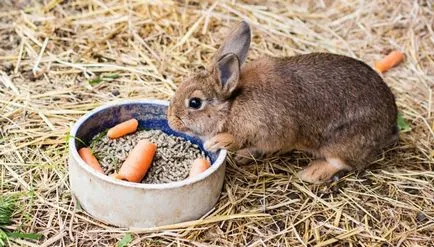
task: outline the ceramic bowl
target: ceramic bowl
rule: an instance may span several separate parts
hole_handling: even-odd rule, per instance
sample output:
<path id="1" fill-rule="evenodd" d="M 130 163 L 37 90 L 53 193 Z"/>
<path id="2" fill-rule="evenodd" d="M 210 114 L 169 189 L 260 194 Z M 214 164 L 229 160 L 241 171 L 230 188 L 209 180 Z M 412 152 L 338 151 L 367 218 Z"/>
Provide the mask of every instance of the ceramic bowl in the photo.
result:
<path id="1" fill-rule="evenodd" d="M 166 117 L 168 102 L 157 100 L 135 100 L 109 104 L 100 107 L 90 112 L 79 119 L 72 128 L 69 141 L 69 178 L 72 192 L 84 210 L 97 219 L 108 224 L 124 227 L 154 227 L 198 219 L 209 211 L 216 203 L 220 195 L 224 179 L 227 152 L 223 149 L 217 153 L 205 153 L 210 157 L 212 165 L 209 169 L 197 176 L 181 181 L 163 184 L 143 184 L 117 180 L 96 172 L 81 159 L 77 150 L 86 144 L 97 134 L 119 123 L 132 118 L 139 120 L 139 128 L 159 129 L 170 135 L 180 136 L 189 140 L 203 149 L 202 143 L 199 139 L 176 132 L 170 129 Z"/>

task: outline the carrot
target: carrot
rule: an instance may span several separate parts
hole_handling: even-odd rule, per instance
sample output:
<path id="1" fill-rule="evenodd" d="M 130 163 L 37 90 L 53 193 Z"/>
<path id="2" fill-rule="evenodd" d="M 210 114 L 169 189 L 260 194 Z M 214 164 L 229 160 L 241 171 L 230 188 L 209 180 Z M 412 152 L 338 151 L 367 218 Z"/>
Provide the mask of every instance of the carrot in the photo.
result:
<path id="1" fill-rule="evenodd" d="M 381 60 L 382 61 L 377 61 L 375 64 L 375 68 L 381 73 L 385 72 L 398 64 L 404 59 L 404 54 L 400 51 L 396 50 L 394 51 L 393 51 Z"/>
<path id="2" fill-rule="evenodd" d="M 206 170 L 210 167 L 210 164 L 208 160 L 202 158 L 198 158 L 193 161 L 192 166 L 190 170 L 189 177 L 193 177 L 197 175 L 198 175 Z"/>
<path id="3" fill-rule="evenodd" d="M 93 168 L 98 172 L 104 174 L 104 172 L 100 164 L 96 158 L 93 154 L 90 148 L 86 147 L 82 147 L 84 148 L 80 148 L 78 152 L 83 161 Z"/>
<path id="4" fill-rule="evenodd" d="M 146 174 L 151 165 L 154 156 L 157 148 L 156 144 L 154 144 L 146 140 L 141 140 L 133 149 L 129 154 L 127 158 L 120 169 L 119 172 L 120 177 L 125 179 L 131 182 L 140 182 Z"/>
<path id="5" fill-rule="evenodd" d="M 118 173 L 114 173 L 109 176 L 115 179 L 124 180 L 126 180 L 122 177 L 124 176 L 122 176 Z"/>
<path id="6" fill-rule="evenodd" d="M 128 134 L 132 133 L 136 131 L 138 126 L 138 120 L 134 119 L 130 119 L 130 120 L 120 123 L 113 127 L 108 130 L 107 136 L 112 139 L 118 138 Z"/>

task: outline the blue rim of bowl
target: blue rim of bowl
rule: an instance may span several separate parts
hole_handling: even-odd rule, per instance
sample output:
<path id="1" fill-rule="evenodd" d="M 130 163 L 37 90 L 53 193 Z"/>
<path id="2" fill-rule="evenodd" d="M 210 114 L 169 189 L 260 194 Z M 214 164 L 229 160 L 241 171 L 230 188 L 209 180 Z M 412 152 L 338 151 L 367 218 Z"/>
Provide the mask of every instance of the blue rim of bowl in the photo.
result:
<path id="1" fill-rule="evenodd" d="M 227 150 L 220 150 L 216 160 L 206 171 L 194 177 L 175 182 L 160 184 L 150 184 L 136 183 L 119 180 L 112 178 L 111 177 L 97 172 L 83 161 L 79 155 L 75 142 L 75 137 L 79 128 L 89 117 L 102 110 L 119 105 L 136 104 L 155 104 L 167 106 L 170 105 L 168 101 L 152 99 L 144 99 L 140 100 L 124 100 L 111 102 L 98 107 L 79 118 L 73 126 L 70 132 L 71 137 L 68 142 L 69 146 L 69 152 L 73 159 L 78 162 L 79 166 L 85 170 L 90 174 L 105 181 L 118 185 L 143 189 L 166 189 L 182 187 L 203 180 L 218 169 L 225 161 L 227 154 Z"/>

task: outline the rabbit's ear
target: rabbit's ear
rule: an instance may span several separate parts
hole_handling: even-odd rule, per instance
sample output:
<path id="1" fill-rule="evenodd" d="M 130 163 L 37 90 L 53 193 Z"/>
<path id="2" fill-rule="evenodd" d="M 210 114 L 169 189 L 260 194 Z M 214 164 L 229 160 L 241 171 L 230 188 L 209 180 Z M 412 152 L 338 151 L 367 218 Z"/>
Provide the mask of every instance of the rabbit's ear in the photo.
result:
<path id="1" fill-rule="evenodd" d="M 215 66 L 215 70 L 217 78 L 222 88 L 222 92 L 226 95 L 230 95 L 237 86 L 238 85 L 240 70 L 240 63 L 238 58 L 234 53 L 229 53 L 220 59 Z"/>
<path id="2" fill-rule="evenodd" d="M 230 53 L 235 54 L 238 58 L 240 65 L 243 64 L 247 56 L 247 55 L 251 40 L 251 33 L 250 28 L 248 22 L 243 21 L 231 32 L 230 32 L 219 49 L 214 59 L 214 63 L 221 60 L 224 56 Z"/>

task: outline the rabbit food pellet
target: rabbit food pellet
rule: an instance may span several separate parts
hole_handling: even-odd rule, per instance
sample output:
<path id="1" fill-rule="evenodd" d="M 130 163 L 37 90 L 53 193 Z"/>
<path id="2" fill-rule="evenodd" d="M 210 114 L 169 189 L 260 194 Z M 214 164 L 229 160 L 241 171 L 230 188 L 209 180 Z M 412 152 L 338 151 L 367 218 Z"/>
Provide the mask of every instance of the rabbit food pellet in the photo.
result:
<path id="1" fill-rule="evenodd" d="M 165 183 L 183 180 L 188 177 L 192 162 L 197 158 L 202 157 L 206 157 L 204 153 L 194 144 L 179 137 L 171 136 L 159 130 L 144 130 L 115 139 L 109 139 L 105 133 L 95 136 L 92 141 L 91 146 L 94 153 L 100 162 L 105 174 L 109 175 L 119 170 L 122 164 L 126 159 L 131 150 L 135 147 L 140 140 L 145 139 L 156 144 L 158 148 L 151 167 L 142 181 L 142 183 L 156 184 Z"/>

